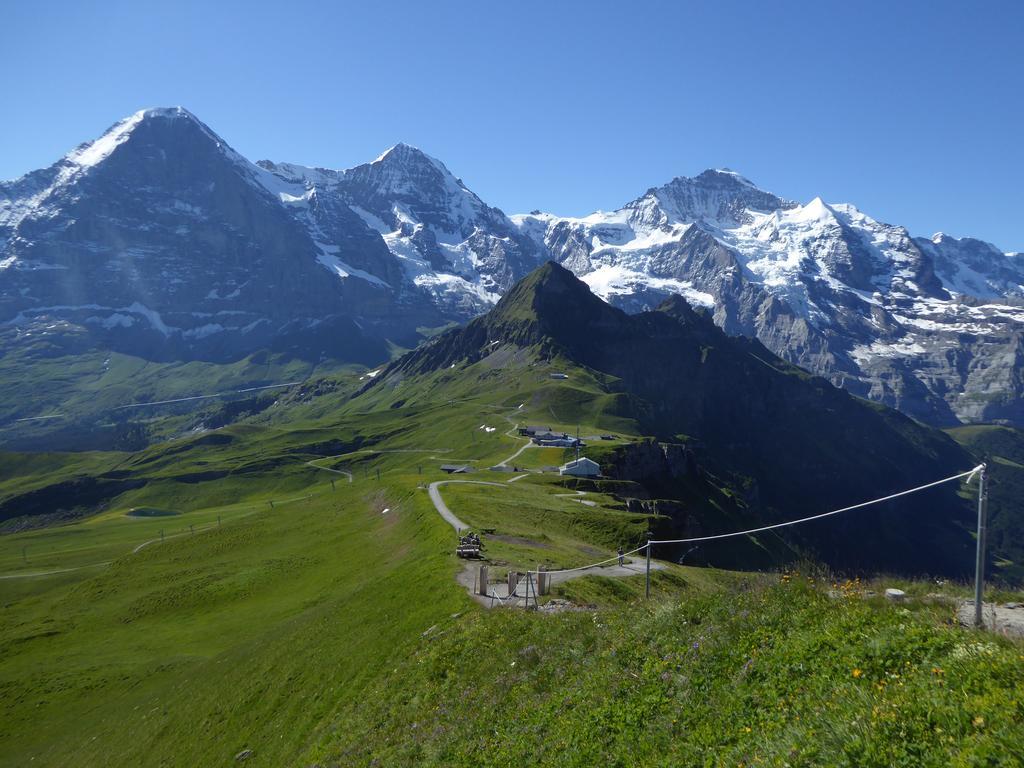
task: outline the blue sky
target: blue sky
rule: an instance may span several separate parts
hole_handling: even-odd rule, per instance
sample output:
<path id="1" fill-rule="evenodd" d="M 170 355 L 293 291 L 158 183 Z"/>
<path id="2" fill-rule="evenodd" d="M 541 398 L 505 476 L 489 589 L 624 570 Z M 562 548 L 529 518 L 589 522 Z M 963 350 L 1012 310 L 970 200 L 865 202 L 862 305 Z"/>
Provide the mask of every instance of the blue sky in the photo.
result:
<path id="1" fill-rule="evenodd" d="M 819 195 L 830 202 L 852 202 L 871 215 L 928 236 L 936 230 L 988 239 L 1006 250 L 1024 250 L 1024 2 L 613 2 L 437 0 L 433 2 L 130 2 L 34 2 L 5 4 L 0 31 L 6 73 L 0 118 L 0 178 L 12 178 L 51 161 L 143 106 L 185 105 L 250 159 L 270 159 L 345 168 L 371 159 L 398 140 L 413 144 L 440 158 L 486 201 L 511 213 L 537 208 L 565 215 L 616 208 L 652 186 L 711 167 L 733 167 L 766 189 L 803 202 Z"/>

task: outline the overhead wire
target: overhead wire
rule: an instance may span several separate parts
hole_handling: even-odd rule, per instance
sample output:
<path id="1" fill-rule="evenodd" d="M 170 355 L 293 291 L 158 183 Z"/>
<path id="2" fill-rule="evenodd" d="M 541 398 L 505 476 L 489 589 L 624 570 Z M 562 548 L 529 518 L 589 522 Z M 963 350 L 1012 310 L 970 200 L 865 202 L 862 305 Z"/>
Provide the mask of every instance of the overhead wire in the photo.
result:
<path id="1" fill-rule="evenodd" d="M 649 549 L 654 544 L 676 544 L 701 542 L 748 535 L 800 524 L 840 514 L 905 496 L 966 477 L 969 484 L 983 468 L 983 463 L 967 471 L 949 477 L 885 496 L 838 509 L 794 520 L 777 523 L 750 529 L 706 536 L 664 540 L 650 540 L 634 550 L 597 562 L 574 568 L 555 570 L 534 570 L 526 573 L 536 573 L 553 574 L 575 572 L 593 568 L 617 561 L 627 556 Z"/>

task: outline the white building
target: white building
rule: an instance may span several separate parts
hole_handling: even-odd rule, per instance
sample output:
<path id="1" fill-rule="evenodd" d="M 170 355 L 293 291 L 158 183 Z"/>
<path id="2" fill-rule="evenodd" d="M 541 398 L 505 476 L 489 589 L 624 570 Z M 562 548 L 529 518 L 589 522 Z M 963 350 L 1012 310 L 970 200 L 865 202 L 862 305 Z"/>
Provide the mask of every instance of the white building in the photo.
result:
<path id="1" fill-rule="evenodd" d="M 569 462 L 561 467 L 559 471 L 560 475 L 568 475 L 582 477 L 596 477 L 600 476 L 600 468 L 598 463 L 587 458 L 583 457 Z"/>

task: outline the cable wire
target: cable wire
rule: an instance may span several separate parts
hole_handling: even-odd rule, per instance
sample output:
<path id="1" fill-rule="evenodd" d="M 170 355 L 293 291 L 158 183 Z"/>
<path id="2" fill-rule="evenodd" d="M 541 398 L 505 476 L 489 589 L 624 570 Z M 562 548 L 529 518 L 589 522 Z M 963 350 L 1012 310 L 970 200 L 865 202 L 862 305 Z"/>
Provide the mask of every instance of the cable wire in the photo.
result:
<path id="1" fill-rule="evenodd" d="M 976 473 L 980 472 L 984 465 L 979 465 L 971 470 L 946 478 L 886 496 L 839 509 L 795 520 L 769 525 L 747 530 L 707 536 L 668 540 L 651 540 L 648 544 L 673 544 L 699 542 L 731 537 L 747 535 L 803 523 L 850 511 L 897 498 L 966 477 L 970 481 Z"/>
<path id="2" fill-rule="evenodd" d="M 969 484 L 985 465 L 981 464 L 968 471 L 959 474 L 883 497 L 823 513 L 799 519 L 741 531 L 691 538 L 667 540 L 650 540 L 636 549 L 608 559 L 575 568 L 542 571 L 536 570 L 526 572 L 537 574 L 543 573 L 548 574 L 567 573 L 585 570 L 618 561 L 619 559 L 645 550 L 655 544 L 674 544 L 699 542 L 747 535 L 803 523 L 839 514 L 894 499 L 966 477 Z"/>

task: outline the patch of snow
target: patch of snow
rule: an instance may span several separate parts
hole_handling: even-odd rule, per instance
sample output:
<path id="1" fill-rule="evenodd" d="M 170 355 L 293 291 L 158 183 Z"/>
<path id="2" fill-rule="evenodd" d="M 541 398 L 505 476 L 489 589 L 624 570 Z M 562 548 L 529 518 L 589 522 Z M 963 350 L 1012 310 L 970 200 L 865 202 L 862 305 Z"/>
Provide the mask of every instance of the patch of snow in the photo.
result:
<path id="1" fill-rule="evenodd" d="M 925 354 L 928 350 L 912 336 L 908 335 L 896 342 L 875 341 L 869 345 L 855 345 L 848 355 L 861 367 L 876 357 L 913 357 Z"/>
<path id="2" fill-rule="evenodd" d="M 427 290 L 436 295 L 453 294 L 467 294 L 478 299 L 485 305 L 495 305 L 500 298 L 500 293 L 487 290 L 480 282 L 471 282 L 462 276 L 443 273 L 425 273 L 417 276 L 413 281 L 416 285 Z"/>
<path id="3" fill-rule="evenodd" d="M 339 259 L 335 254 L 339 247 L 317 243 L 322 252 L 316 257 L 318 262 L 341 279 L 345 279 L 351 276 L 364 280 L 378 287 L 389 289 L 389 285 L 376 276 L 362 270 L 352 267 Z"/>
<path id="4" fill-rule="evenodd" d="M 164 323 L 159 313 L 138 302 L 133 302 L 126 310 L 145 316 L 154 328 L 166 336 L 170 334 L 172 329 Z"/>
<path id="5" fill-rule="evenodd" d="M 392 231 L 392 228 L 386 224 L 383 220 L 371 213 L 356 205 L 348 206 L 371 228 L 383 235 L 387 234 Z"/>
<path id="6" fill-rule="evenodd" d="M 367 379 L 372 379 L 379 375 L 384 368 L 378 368 L 378 369 L 366 372 L 366 373 L 358 379 L 361 381 Z"/>
<path id="7" fill-rule="evenodd" d="M 107 157 L 130 137 L 133 129 L 142 122 L 147 115 L 147 110 L 141 110 L 120 121 L 98 139 L 74 150 L 66 156 L 67 160 L 83 169 L 95 166 Z"/>
<path id="8" fill-rule="evenodd" d="M 213 323 L 186 330 L 182 334 L 183 337 L 201 339 L 225 331 L 224 326 L 216 323 Z"/>
<path id="9" fill-rule="evenodd" d="M 122 327 L 129 327 L 135 324 L 135 318 L 131 316 L 120 313 L 115 313 L 102 320 L 101 324 L 108 329 L 119 326 Z"/>
<path id="10" fill-rule="evenodd" d="M 582 275 L 579 278 L 588 285 L 593 293 L 606 300 L 612 296 L 636 293 L 638 289 L 648 289 L 681 295 L 692 305 L 715 307 L 716 301 L 712 294 L 694 289 L 692 282 L 668 278 L 656 278 L 642 272 L 632 271 L 625 267 L 612 265 L 604 265 L 593 271 Z"/>

